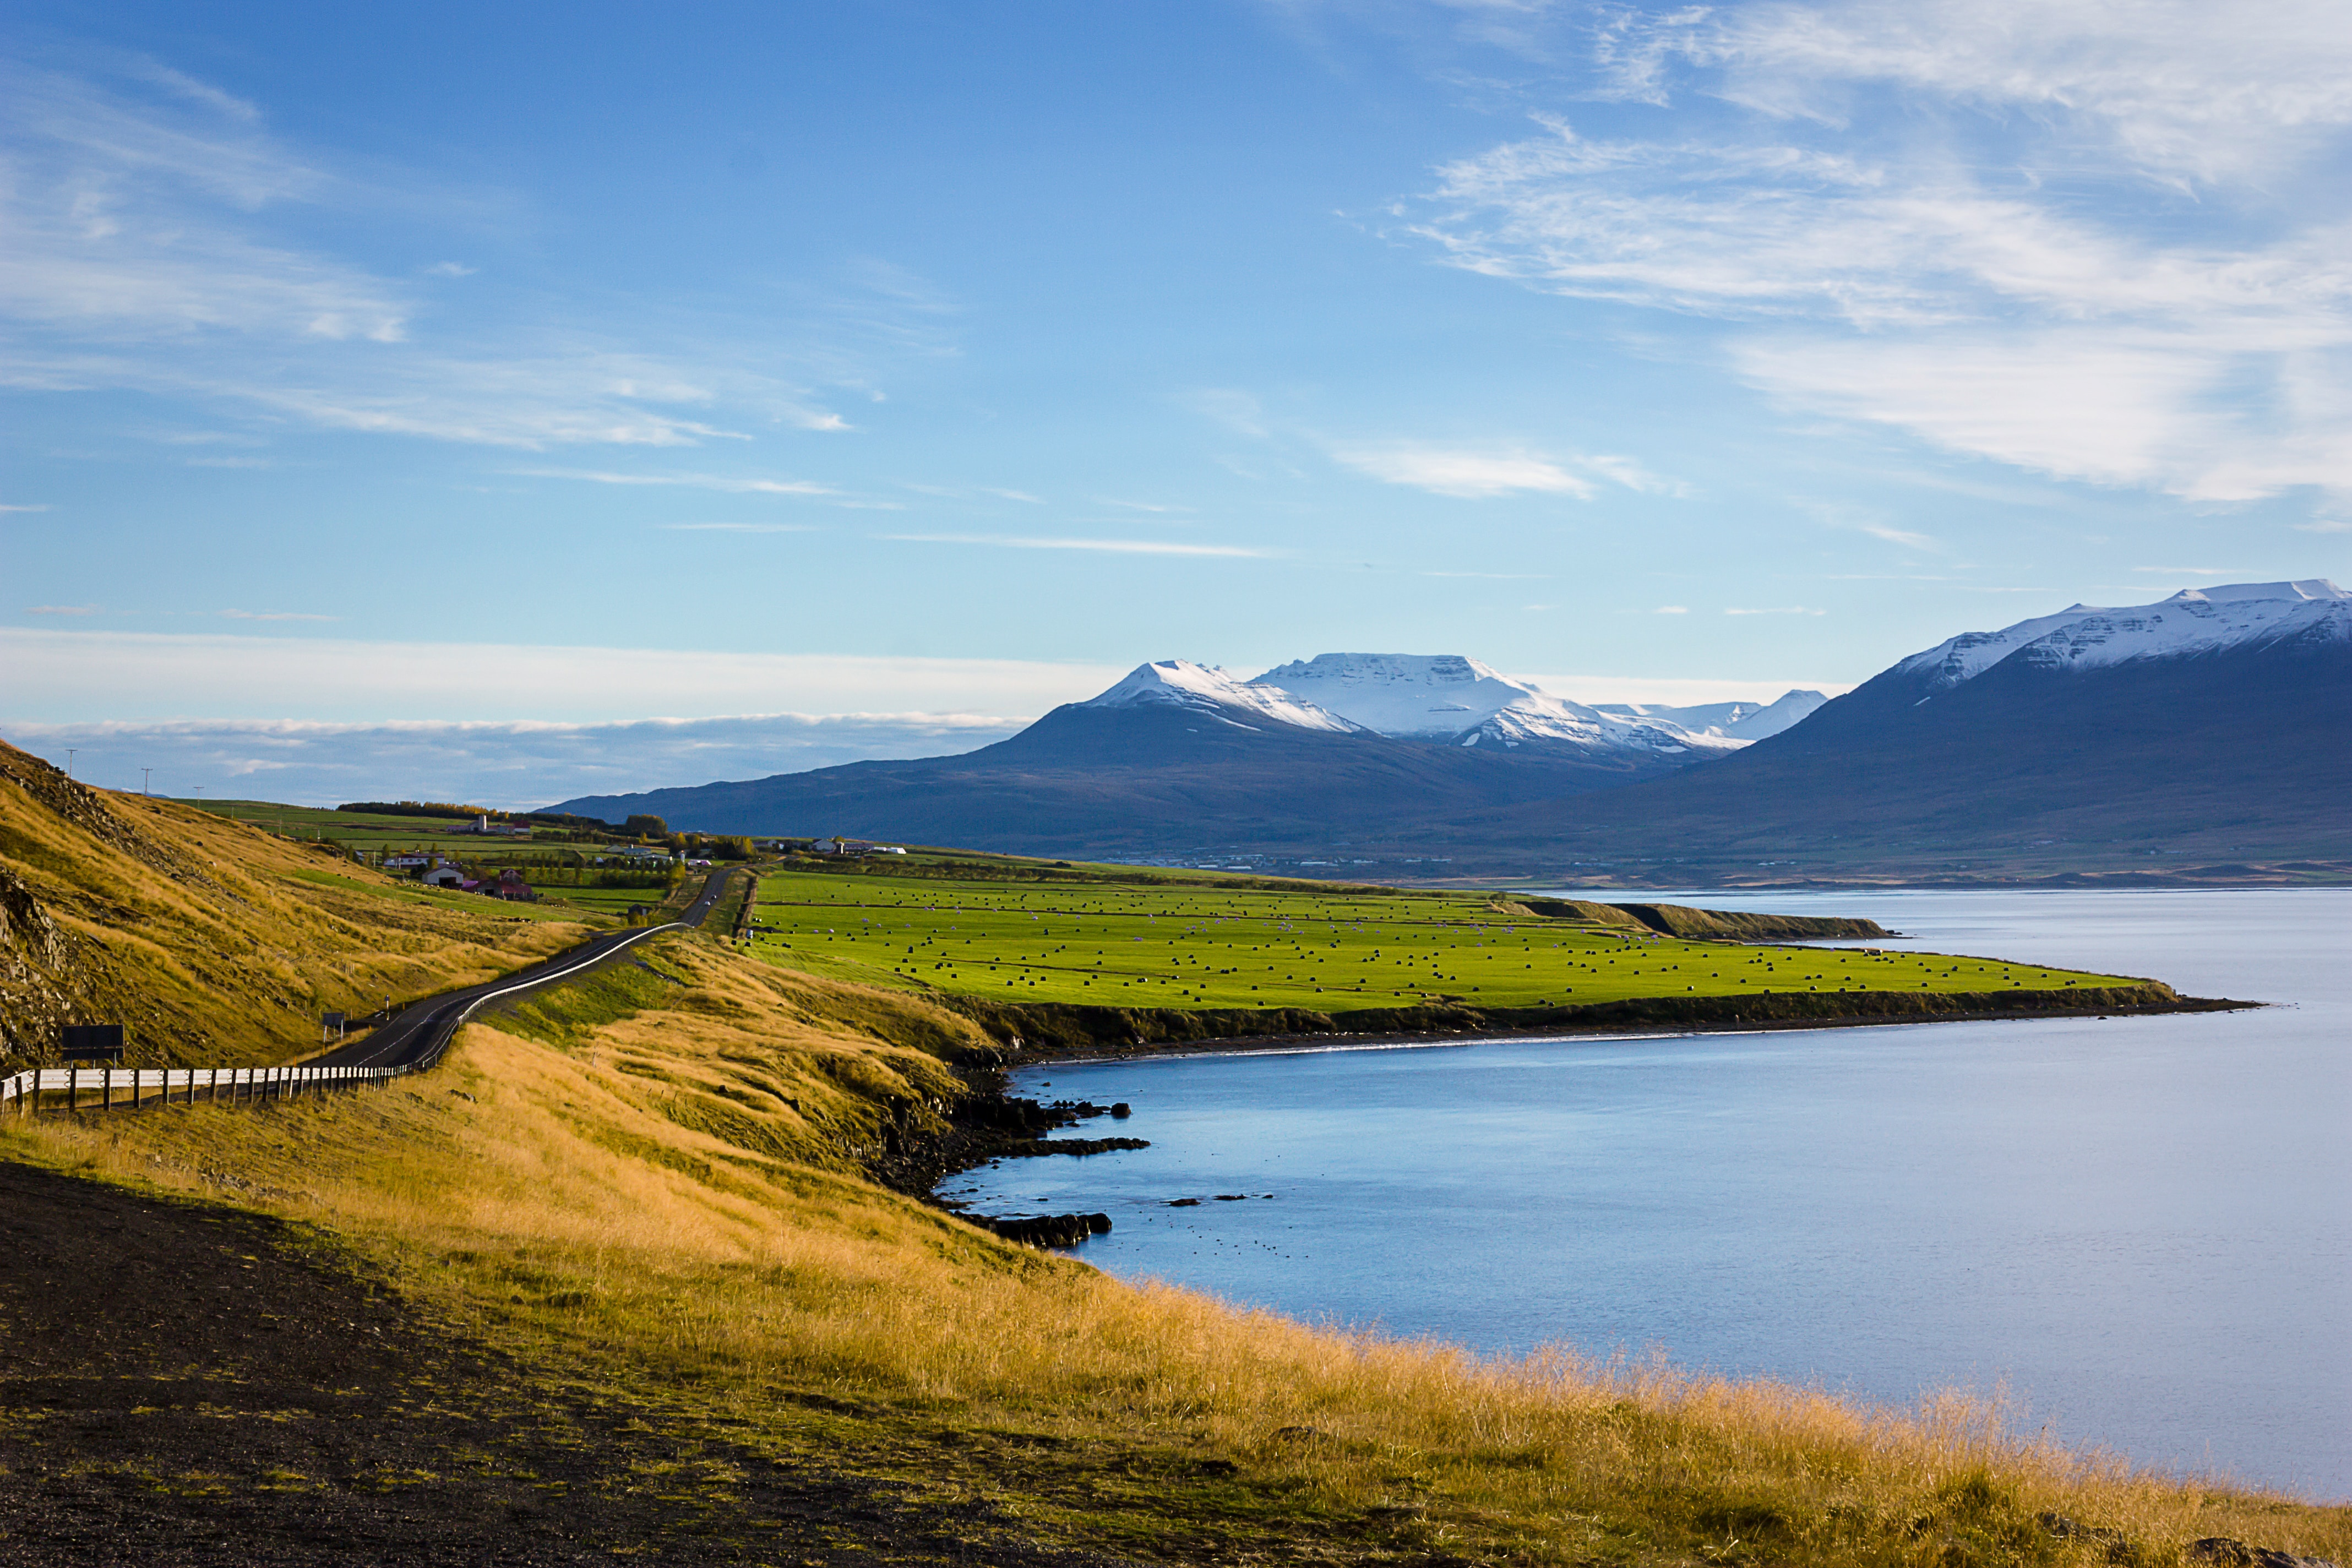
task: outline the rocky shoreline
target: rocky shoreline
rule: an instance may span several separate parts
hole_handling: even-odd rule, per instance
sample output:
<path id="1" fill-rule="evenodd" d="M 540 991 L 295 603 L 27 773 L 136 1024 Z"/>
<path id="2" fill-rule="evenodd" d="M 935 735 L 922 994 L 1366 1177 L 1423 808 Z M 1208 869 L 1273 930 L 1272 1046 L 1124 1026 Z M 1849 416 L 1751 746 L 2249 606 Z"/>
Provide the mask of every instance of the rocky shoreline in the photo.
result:
<path id="1" fill-rule="evenodd" d="M 999 1159 L 1088 1154 L 1150 1146 L 1132 1138 L 1052 1138 L 1048 1133 L 1097 1118 L 1124 1119 L 1129 1107 L 1068 1100 L 1047 1103 L 1008 1094 L 1006 1072 L 1014 1067 L 1164 1056 L 1324 1047 L 1430 1044 L 1516 1036 L 1685 1034 L 2080 1016 L 2100 1017 L 2243 1009 L 2262 1003 L 2183 996 L 2158 981 L 2125 987 L 1980 993 L 1777 993 L 1770 995 L 1644 998 L 1573 1006 L 1477 1009 L 1465 1005 L 1323 1014 L 1297 1009 L 1196 1011 L 1010 1004 L 975 997 L 939 998 L 981 1025 L 999 1045 L 960 1064 L 970 1094 L 948 1108 L 940 1129 L 894 1128 L 884 1157 L 868 1164 L 876 1179 L 1015 1241 L 1059 1249 L 1110 1229 L 1107 1215 L 982 1216 L 940 1197 L 935 1189 L 948 1177 Z"/>
<path id="2" fill-rule="evenodd" d="M 1300 1009 L 1168 1009 L 1005 1003 L 984 997 L 944 995 L 938 1002 L 976 1021 L 1005 1047 L 1007 1059 L 1024 1066 L 1039 1062 L 1244 1050 L 1334 1041 L 1398 1043 L 1489 1035 L 1841 1027 L 1889 1024 L 2233 1010 L 2261 1005 L 2256 1002 L 2182 996 L 2162 982 L 2145 981 L 2127 986 L 1963 993 L 1840 992 L 1639 998 L 1592 1004 L 1484 1008 L 1459 1002 L 1405 1008 L 1370 1008 L 1334 1013 Z"/>

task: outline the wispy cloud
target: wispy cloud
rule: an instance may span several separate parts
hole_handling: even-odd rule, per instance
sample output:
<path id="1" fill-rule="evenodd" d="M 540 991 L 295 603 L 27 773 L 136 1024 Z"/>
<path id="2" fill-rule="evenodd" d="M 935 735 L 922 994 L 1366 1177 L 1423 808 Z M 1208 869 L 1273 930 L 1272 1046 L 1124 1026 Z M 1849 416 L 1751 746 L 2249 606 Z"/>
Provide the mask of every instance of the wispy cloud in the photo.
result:
<path id="1" fill-rule="evenodd" d="M 1651 612 L 1656 615 L 1677 616 L 1687 615 L 1689 612 L 1687 606 L 1678 605 L 1662 605 Z"/>
<path id="2" fill-rule="evenodd" d="M 641 330 L 641 342 L 601 341 L 557 301 L 509 314 L 491 333 L 446 328 L 435 291 L 474 269 L 450 261 L 389 278 L 299 235 L 335 231 L 312 220 L 321 213 L 464 222 L 502 199 L 352 177 L 275 135 L 260 109 L 152 62 L 106 79 L 0 64 L 0 134 L 11 152 L 0 213 L 11 242 L 0 253 L 0 328 L 10 341 L 0 384 L 46 391 L 130 388 L 317 427 L 529 448 L 581 445 L 688 446 L 743 436 L 737 423 L 833 432 L 850 426 L 813 388 L 781 377 L 772 367 L 801 356 L 725 331 Z"/>
<path id="3" fill-rule="evenodd" d="M 1549 580 L 1551 574 L 1502 573 L 1459 571 L 1425 571 L 1415 574 L 1423 577 L 1442 579 L 1465 579 L 1507 581 Z"/>
<path id="4" fill-rule="evenodd" d="M 712 778 L 747 778 L 865 760 L 960 753 L 1006 737 L 1023 728 L 1027 716 L 911 711 L 835 714 L 784 713 L 591 723 L 515 721 L 346 723 L 291 721 L 181 721 L 11 725 L 11 742 L 62 763 L 69 747 L 79 752 L 76 773 L 102 787 L 137 787 L 150 767 L 156 794 L 212 799 L 252 798 L 322 805 L 387 795 L 468 801 L 507 808 L 541 807 L 572 796 L 709 783 Z"/>
<path id="5" fill-rule="evenodd" d="M 1578 500 L 1592 500 L 1603 481 L 1638 491 L 1673 492 L 1681 487 L 1651 474 L 1634 460 L 1617 456 L 1560 455 L 1507 446 L 1457 445 L 1415 441 L 1339 443 L 1328 447 L 1334 460 L 1382 481 L 1465 499 L 1491 499 L 1521 493 L 1565 495 Z"/>
<path id="6" fill-rule="evenodd" d="M 1938 542 L 1927 535 L 1875 523 L 1862 523 L 1857 525 L 1859 531 L 1881 540 L 1916 549 L 1935 549 Z"/>
<path id="7" fill-rule="evenodd" d="M 93 605 L 37 605 L 28 606 L 26 613 L 38 616 L 83 616 L 100 613 L 100 606 Z"/>
<path id="8" fill-rule="evenodd" d="M 1776 607 L 1727 607 L 1723 613 L 1730 616 L 1771 616 L 1782 615 L 1792 616 L 1817 616 L 1827 615 L 1825 610 L 1802 606 L 1780 606 Z"/>
<path id="9" fill-rule="evenodd" d="M 2226 8 L 2171 0 L 1768 0 L 1747 6 L 1605 11 L 1586 40 L 1600 90 L 1670 110 L 1670 128 L 1652 138 L 1597 140 L 1542 115 L 1543 132 L 1451 163 L 1411 222 L 1454 265 L 1553 292 L 1622 301 L 1727 323 L 1727 362 L 1747 381 L 1791 405 L 1903 429 L 1939 447 L 2072 479 L 2231 502 L 2308 485 L 2352 490 L 2352 273 L 2341 262 L 2352 212 L 2339 172 L 2352 115 L 2352 31 L 2320 0 L 2259 0 Z M 1540 34 L 1559 58 L 1579 22 Z"/>
<path id="10" fill-rule="evenodd" d="M 330 622 L 341 618 L 335 616 L 315 613 L 268 611 L 251 611 L 239 608 L 220 610 L 220 616 L 226 619 L 263 622 Z"/>
<path id="11" fill-rule="evenodd" d="M 675 522 L 656 525 L 664 531 L 700 531 L 752 534 L 775 534 L 815 531 L 814 525 L 782 523 L 711 522 Z"/>
<path id="12" fill-rule="evenodd" d="M 1598 490 L 1592 480 L 1570 471 L 1549 458 L 1526 452 L 1465 449 L 1400 443 L 1382 446 L 1339 447 L 1331 454 L 1339 462 L 1382 481 L 1465 499 L 1487 499 L 1528 492 L 1565 495 L 1589 500 Z"/>
<path id="13" fill-rule="evenodd" d="M 1268 558 L 1277 552 L 1247 546 L 1179 542 L 1089 538 L 1054 538 L 951 533 L 898 533 L 878 536 L 893 542 L 957 544 L 1015 549 L 1095 552 L 1111 553 L 1195 557 Z"/>
<path id="14" fill-rule="evenodd" d="M 32 513 L 46 512 L 53 510 L 47 502 L 37 504 L 0 504 L 0 513 Z"/>
<path id="15" fill-rule="evenodd" d="M 2298 531 L 2324 534 L 2352 532 L 2352 522 L 2337 520 L 2315 520 L 2311 521 L 2289 525 Z"/>
<path id="16" fill-rule="evenodd" d="M 595 721 L 735 713 L 963 713 L 1002 716 L 1033 714 L 1099 691 L 1124 674 L 1126 667 L 1004 659 L 961 659 L 580 646 L 374 641 L 316 636 L 152 633 L 0 626 L 0 666 L 12 677 L 0 690 L 0 721 L 58 723 L 156 718 Z"/>
<path id="17" fill-rule="evenodd" d="M 841 492 L 831 487 L 806 480 L 694 473 L 642 473 L 547 468 L 509 469 L 519 477 L 562 479 L 604 485 L 628 487 L 683 487 L 723 493 L 824 497 L 838 496 Z"/>
<path id="18" fill-rule="evenodd" d="M 2216 577 L 2224 576 L 2233 577 L 2247 575 L 2244 568 L 2223 568 L 2184 566 L 2135 566 L 2129 569 L 2134 573 L 2173 576 Z"/>

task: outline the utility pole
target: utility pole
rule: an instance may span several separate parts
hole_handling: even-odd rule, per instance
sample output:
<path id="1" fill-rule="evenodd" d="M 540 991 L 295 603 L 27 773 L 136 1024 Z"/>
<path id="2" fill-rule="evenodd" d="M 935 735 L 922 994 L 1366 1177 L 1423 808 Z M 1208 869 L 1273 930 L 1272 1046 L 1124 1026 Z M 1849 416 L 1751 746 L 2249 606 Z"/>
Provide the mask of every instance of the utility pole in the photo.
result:
<path id="1" fill-rule="evenodd" d="M 72 779 L 74 772 L 74 762 L 77 752 L 77 748 L 68 748 L 68 780 Z"/>
<path id="2" fill-rule="evenodd" d="M 149 786 L 150 776 L 152 775 L 152 768 L 142 767 L 142 796 L 152 796 L 152 790 Z"/>

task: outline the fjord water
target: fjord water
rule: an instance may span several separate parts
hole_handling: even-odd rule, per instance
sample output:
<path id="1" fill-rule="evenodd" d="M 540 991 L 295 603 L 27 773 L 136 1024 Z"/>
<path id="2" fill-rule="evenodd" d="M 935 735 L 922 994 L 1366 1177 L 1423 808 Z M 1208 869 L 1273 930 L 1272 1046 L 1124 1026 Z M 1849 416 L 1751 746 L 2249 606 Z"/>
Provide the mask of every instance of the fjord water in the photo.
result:
<path id="1" fill-rule="evenodd" d="M 1114 1275 L 1158 1278 L 1295 1315 L 1508 1352 L 1561 1341 L 1592 1352 L 1659 1351 L 1684 1367 L 1811 1382 L 1871 1401 L 1906 1403 L 1934 1388 L 2007 1389 L 2034 1428 L 2173 1469 L 2215 1473 L 2333 1500 L 2352 1490 L 2352 890 L 2125 892 L 1890 891 L 1643 895 L 1712 907 L 1874 917 L 1916 950 L 1976 953 L 2163 978 L 2188 994 L 2273 1003 L 2240 1013 L 1643 1037 L 1522 1039 L 1062 1066 L 1017 1074 L 1016 1093 L 1134 1105 L 1123 1131 L 1152 1141 L 1141 1152 L 1007 1162 L 946 1185 L 980 1213 L 1108 1211 L 1116 1226 L 1080 1254 Z"/>

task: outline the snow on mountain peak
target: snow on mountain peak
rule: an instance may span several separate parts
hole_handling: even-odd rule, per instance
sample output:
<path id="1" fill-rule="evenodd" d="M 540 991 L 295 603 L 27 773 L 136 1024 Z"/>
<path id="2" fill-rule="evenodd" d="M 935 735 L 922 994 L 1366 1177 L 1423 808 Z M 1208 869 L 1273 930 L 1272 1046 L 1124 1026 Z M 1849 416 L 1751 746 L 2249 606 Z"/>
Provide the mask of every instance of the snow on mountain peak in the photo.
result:
<path id="1" fill-rule="evenodd" d="M 1379 732 L 1397 737 L 1442 738 L 1459 734 L 1506 707 L 1528 700 L 1552 701 L 1533 686 L 1507 679 L 1481 662 L 1457 655 L 1336 653 L 1282 665 L 1257 677 L 1248 684 L 1262 689 L 1279 689 Z"/>
<path id="2" fill-rule="evenodd" d="M 1142 664 L 1105 692 L 1076 706 L 1093 708 L 1119 708 L 1169 706 L 1188 709 L 1226 722 L 1239 722 L 1235 711 L 1297 728 L 1339 732 L 1357 731 L 1362 727 L 1281 690 L 1239 681 L 1222 670 L 1181 658 Z"/>
<path id="3" fill-rule="evenodd" d="M 1949 689 L 2012 658 L 2036 668 L 2086 669 L 2146 658 L 2181 657 L 2240 647 L 2258 647 L 2290 637 L 2352 638 L 2352 596 L 2326 579 L 2185 589 L 2157 604 L 2119 608 L 2076 605 L 2058 614 L 2023 621 L 1999 631 L 1965 634 L 1897 663 L 1897 671 L 1927 672 L 1934 690 Z"/>
<path id="4" fill-rule="evenodd" d="M 1630 752 L 1672 756 L 1719 755 L 1748 743 L 1748 740 L 1685 728 L 1675 721 L 1629 711 L 1604 711 L 1548 694 L 1531 683 L 1507 677 L 1477 660 L 1456 655 L 1335 653 L 1283 665 L 1256 677 L 1250 685 L 1290 694 L 1368 729 L 1397 738 L 1447 741 L 1461 745 L 1575 751 L 1597 755 Z"/>
<path id="5" fill-rule="evenodd" d="M 2352 595 L 2326 579 L 2312 579 L 2289 582 L 2225 585 L 2208 589 L 2183 589 L 2163 603 L 2226 603 L 2252 600 L 2319 601 L 2352 599 Z"/>

